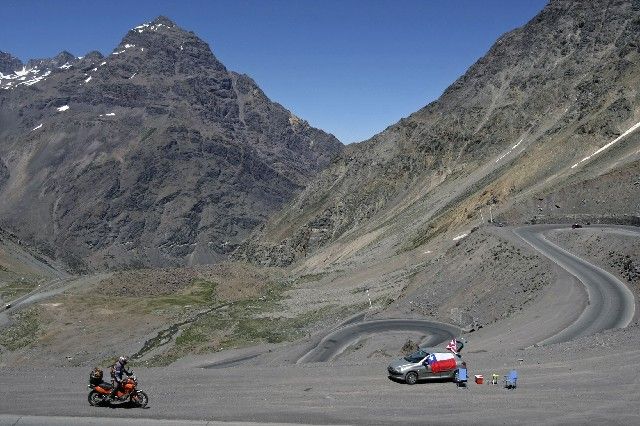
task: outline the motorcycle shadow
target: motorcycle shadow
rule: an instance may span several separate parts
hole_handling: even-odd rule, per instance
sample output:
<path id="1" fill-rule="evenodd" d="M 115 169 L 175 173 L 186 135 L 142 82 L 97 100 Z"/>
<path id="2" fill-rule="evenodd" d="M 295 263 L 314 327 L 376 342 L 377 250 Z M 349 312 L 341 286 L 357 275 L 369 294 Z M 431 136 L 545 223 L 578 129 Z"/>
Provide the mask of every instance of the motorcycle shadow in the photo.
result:
<path id="1" fill-rule="evenodd" d="M 122 402 L 105 402 L 104 405 L 105 406 L 112 409 L 135 409 L 133 408 L 142 409 L 147 409 L 151 408 L 148 405 L 144 407 L 140 407 L 139 404 L 137 404 L 131 401 L 126 401 Z"/>

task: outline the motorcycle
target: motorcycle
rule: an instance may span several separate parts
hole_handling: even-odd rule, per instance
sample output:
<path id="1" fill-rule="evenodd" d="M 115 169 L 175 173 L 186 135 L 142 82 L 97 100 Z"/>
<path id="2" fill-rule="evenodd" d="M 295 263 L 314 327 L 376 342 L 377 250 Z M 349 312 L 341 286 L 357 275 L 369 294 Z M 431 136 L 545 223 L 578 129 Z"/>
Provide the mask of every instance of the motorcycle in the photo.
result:
<path id="1" fill-rule="evenodd" d="M 137 389 L 138 382 L 136 376 L 132 375 L 122 381 L 122 385 L 116 393 L 115 398 L 110 397 L 112 388 L 111 384 L 104 382 L 98 383 L 92 382 L 87 386 L 92 389 L 89 393 L 88 398 L 89 405 L 96 406 L 110 404 L 113 402 L 128 402 L 138 407 L 145 408 L 148 402 L 148 397 L 146 393 L 140 389 Z"/>

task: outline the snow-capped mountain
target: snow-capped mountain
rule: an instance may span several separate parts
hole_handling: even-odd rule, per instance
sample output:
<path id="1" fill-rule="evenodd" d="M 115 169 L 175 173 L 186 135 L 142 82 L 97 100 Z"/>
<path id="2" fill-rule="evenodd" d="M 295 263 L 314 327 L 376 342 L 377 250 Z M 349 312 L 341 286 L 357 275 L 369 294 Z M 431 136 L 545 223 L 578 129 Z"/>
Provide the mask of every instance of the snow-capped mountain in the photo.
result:
<path id="1" fill-rule="evenodd" d="M 343 148 L 335 137 L 313 128 L 280 105 L 270 101 L 250 77 L 230 71 L 217 60 L 206 43 L 162 16 L 153 21 L 131 29 L 108 56 L 95 52 L 77 58 L 65 51 L 52 59 L 32 60 L 25 64 L 7 54 L 0 55 L 0 200 L 0 225 L 79 269 L 139 265 L 175 265 L 212 262 L 225 257 L 254 228 L 293 196 Z"/>
<path id="2" fill-rule="evenodd" d="M 83 58 L 76 58 L 65 50 L 53 58 L 45 59 L 32 59 L 27 64 L 23 64 L 20 60 L 5 52 L 0 52 L 0 89 L 10 90 L 22 86 L 30 86 L 45 80 L 53 73 L 67 70 L 79 62 Z"/>

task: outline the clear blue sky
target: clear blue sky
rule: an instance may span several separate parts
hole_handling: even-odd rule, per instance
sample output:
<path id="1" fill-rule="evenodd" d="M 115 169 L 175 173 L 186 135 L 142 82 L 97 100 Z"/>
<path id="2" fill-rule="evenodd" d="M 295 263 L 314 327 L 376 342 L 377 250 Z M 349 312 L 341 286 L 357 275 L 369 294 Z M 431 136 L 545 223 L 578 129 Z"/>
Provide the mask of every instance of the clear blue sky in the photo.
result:
<path id="1" fill-rule="evenodd" d="M 500 35 L 527 22 L 545 6 L 546 0 L 223 0 L 216 1 L 122 0 L 85 1 L 75 0 L 0 0 L 0 49 L 23 60 L 52 56 L 65 49 L 79 57 L 93 49 L 109 54 L 129 29 L 161 15 L 167 16 L 183 28 L 193 31 L 210 45 L 214 53 L 229 69 L 250 75 L 270 97 L 313 125 L 335 134 L 344 144 L 364 140 L 434 100 L 473 63 L 486 52 Z"/>

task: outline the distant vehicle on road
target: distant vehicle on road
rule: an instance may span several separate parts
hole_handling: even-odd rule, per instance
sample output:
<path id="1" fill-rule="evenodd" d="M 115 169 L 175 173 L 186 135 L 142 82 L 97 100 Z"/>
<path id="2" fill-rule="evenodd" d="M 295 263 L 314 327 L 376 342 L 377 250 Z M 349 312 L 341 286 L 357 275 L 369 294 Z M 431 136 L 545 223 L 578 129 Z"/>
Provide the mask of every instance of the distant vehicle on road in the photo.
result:
<path id="1" fill-rule="evenodd" d="M 389 377 L 395 379 L 403 381 L 410 385 L 415 384 L 418 380 L 425 379 L 447 379 L 454 380 L 456 371 L 461 364 L 461 360 L 450 352 L 438 352 L 424 348 L 400 359 L 393 361 L 387 368 Z"/>
<path id="2" fill-rule="evenodd" d="M 572 223 L 572 229 L 582 228 L 583 227 L 582 225 L 578 223 L 574 223 L 573 225 Z"/>
<path id="3" fill-rule="evenodd" d="M 5 306 L 5 309 L 7 309 L 11 308 L 12 304 L 11 306 L 11 303 L 7 303 Z"/>

